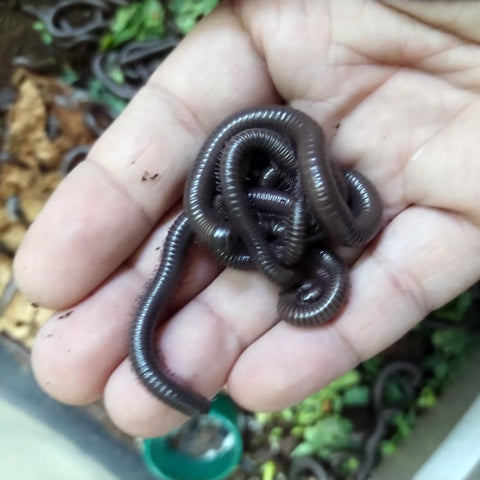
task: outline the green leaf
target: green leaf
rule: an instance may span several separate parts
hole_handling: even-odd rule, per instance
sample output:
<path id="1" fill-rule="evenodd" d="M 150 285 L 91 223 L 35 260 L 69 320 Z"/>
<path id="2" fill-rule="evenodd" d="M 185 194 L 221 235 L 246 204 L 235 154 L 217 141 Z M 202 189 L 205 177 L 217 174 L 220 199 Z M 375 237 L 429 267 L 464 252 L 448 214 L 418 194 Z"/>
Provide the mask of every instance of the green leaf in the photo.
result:
<path id="1" fill-rule="evenodd" d="M 143 12 L 144 26 L 145 30 L 150 29 L 154 30 L 159 28 L 163 24 L 165 16 L 165 12 L 162 6 L 158 1 L 154 0 L 146 0 L 143 7 Z"/>
<path id="2" fill-rule="evenodd" d="M 432 354 L 425 358 L 422 362 L 422 366 L 424 369 L 431 370 L 435 379 L 441 382 L 447 378 L 449 371 L 448 359 L 444 355 L 439 352 L 435 352 L 437 353 Z"/>
<path id="3" fill-rule="evenodd" d="M 296 423 L 300 425 L 311 425 L 324 415 L 321 408 L 321 402 L 317 395 L 306 400 L 297 406 L 297 410 L 296 419 Z"/>
<path id="4" fill-rule="evenodd" d="M 382 366 L 383 361 L 382 360 L 379 356 L 375 356 L 363 362 L 361 365 L 362 368 L 367 374 L 376 375 L 378 374 Z"/>
<path id="5" fill-rule="evenodd" d="M 174 21 L 179 30 L 184 34 L 190 31 L 199 20 L 199 19 L 212 11 L 218 5 L 218 0 L 167 0 L 167 7 L 169 11 L 173 16 Z"/>
<path id="6" fill-rule="evenodd" d="M 268 412 L 260 412 L 255 415 L 256 420 L 261 424 L 264 425 L 270 422 L 275 414 Z"/>
<path id="7" fill-rule="evenodd" d="M 342 393 L 358 385 L 361 380 L 361 374 L 356 370 L 352 370 L 336 380 L 332 382 L 327 386 L 302 402 L 292 409 L 294 416 L 294 420 L 297 425 L 310 426 L 314 424 L 319 420 L 334 414 L 340 413 L 344 405 L 344 399 Z M 350 394 L 352 401 L 356 393 Z"/>
<path id="8" fill-rule="evenodd" d="M 271 460 L 269 460 L 261 466 L 262 478 L 262 480 L 274 480 L 275 475 L 276 471 L 276 467 L 275 463 Z"/>
<path id="9" fill-rule="evenodd" d="M 110 32 L 106 32 L 101 38 L 99 42 L 99 47 L 101 51 L 105 51 L 111 48 L 113 48 L 114 41 L 114 37 L 112 33 Z"/>
<path id="10" fill-rule="evenodd" d="M 357 385 L 344 392 L 343 397 L 343 404 L 350 407 L 357 406 L 364 406 L 368 405 L 370 398 L 370 390 L 367 386 Z"/>
<path id="11" fill-rule="evenodd" d="M 139 40 L 142 24 L 142 10 L 140 6 L 133 12 L 130 18 L 128 23 L 122 28 L 117 31 L 112 30 L 113 34 L 113 46 L 115 47 L 124 43 L 130 40 L 137 39 Z"/>
<path id="12" fill-rule="evenodd" d="M 474 300 L 474 295 L 472 291 L 468 290 L 455 299 L 444 306 L 435 312 L 434 314 L 437 318 L 454 321 L 461 321 L 472 304 Z"/>
<path id="13" fill-rule="evenodd" d="M 396 438 L 400 440 L 407 438 L 410 434 L 416 422 L 416 415 L 412 409 L 406 412 L 399 412 L 394 416 L 392 420 L 392 424 L 396 429 Z"/>
<path id="14" fill-rule="evenodd" d="M 464 367 L 468 356 L 466 353 L 458 356 L 450 356 L 438 350 L 427 357 L 422 363 L 423 368 L 432 372 L 433 376 L 427 379 L 426 384 L 437 393 L 443 391 L 446 387 Z"/>
<path id="15" fill-rule="evenodd" d="M 441 329 L 435 331 L 432 336 L 432 344 L 444 353 L 448 355 L 453 355 L 457 356 L 465 353 L 470 345 L 472 344 L 472 335 L 467 331 L 460 328 L 447 328 Z"/>
<path id="16" fill-rule="evenodd" d="M 326 388 L 335 391 L 344 390 L 352 387 L 359 384 L 361 380 L 361 374 L 356 370 L 351 370 L 339 378 L 330 383 Z"/>
<path id="17" fill-rule="evenodd" d="M 293 422 L 294 420 L 294 414 L 292 409 L 290 408 L 289 408 L 282 410 L 280 413 L 280 417 L 286 422 Z"/>
<path id="18" fill-rule="evenodd" d="M 121 68 L 117 66 L 113 67 L 108 68 L 107 73 L 110 78 L 116 83 L 118 84 L 122 84 L 126 81 L 125 80 L 124 74 Z"/>
<path id="19" fill-rule="evenodd" d="M 383 440 L 380 444 L 380 451 L 381 455 L 385 457 L 390 456 L 394 453 L 396 452 L 397 446 L 396 442 L 392 440 Z"/>
<path id="20" fill-rule="evenodd" d="M 127 104 L 125 100 L 121 99 L 110 92 L 106 88 L 97 78 L 93 78 L 89 80 L 87 88 L 88 91 L 93 100 L 107 105 L 111 107 L 115 114 L 119 114 L 123 111 Z"/>
<path id="21" fill-rule="evenodd" d="M 72 85 L 80 79 L 80 75 L 69 66 L 66 66 L 63 70 L 60 76 L 60 80 L 65 83 L 69 85 Z"/>
<path id="22" fill-rule="evenodd" d="M 131 40 L 142 40 L 160 37 L 165 34 L 165 10 L 159 0 L 143 0 L 117 9 L 111 22 L 110 31 L 103 36 L 100 41 L 100 48 L 104 50 L 109 48 L 113 48 Z"/>
<path id="23" fill-rule="evenodd" d="M 295 425 L 291 430 L 290 433 L 293 437 L 302 438 L 304 434 L 304 427 L 299 425 Z"/>
<path id="24" fill-rule="evenodd" d="M 270 435 L 271 438 L 281 438 L 283 434 L 283 428 L 279 426 L 276 426 L 271 430 Z"/>
<path id="25" fill-rule="evenodd" d="M 303 410 L 298 413 L 297 418 L 297 423 L 302 426 L 307 426 L 311 425 L 317 421 L 322 416 L 321 413 L 317 413 L 312 411 L 307 411 Z"/>
<path id="26" fill-rule="evenodd" d="M 45 25 L 41 20 L 37 20 L 32 24 L 32 28 L 36 31 L 41 32 L 46 30 L 46 26 Z"/>
<path id="27" fill-rule="evenodd" d="M 309 456 L 315 453 L 316 449 L 316 447 L 312 444 L 308 442 L 302 442 L 291 452 L 290 456 L 293 457 Z"/>
<path id="28" fill-rule="evenodd" d="M 111 26 L 111 31 L 113 34 L 117 34 L 125 30 L 131 21 L 135 14 L 139 11 L 141 7 L 141 3 L 132 3 L 132 4 L 117 9 L 114 16 Z"/>
<path id="29" fill-rule="evenodd" d="M 328 400 L 330 404 L 330 411 L 326 412 L 322 410 L 324 415 L 328 414 L 331 412 L 335 413 L 339 413 L 342 411 L 344 404 L 342 396 L 339 394 L 333 394 Z"/>
<path id="30" fill-rule="evenodd" d="M 357 472 L 360 466 L 360 462 L 358 458 L 352 456 L 343 461 L 340 467 L 340 474 L 344 477 L 350 476 L 351 475 Z"/>
<path id="31" fill-rule="evenodd" d="M 306 428 L 304 434 L 305 440 L 314 446 L 317 450 L 328 449 L 337 449 L 344 448 L 351 445 L 351 440 L 350 435 L 353 429 L 353 425 L 351 421 L 339 415 L 332 415 L 332 416 L 319 420 L 315 425 Z"/>
<path id="32" fill-rule="evenodd" d="M 51 45 L 53 42 L 53 38 L 52 36 L 45 25 L 41 20 L 40 20 L 33 22 L 32 27 L 35 31 L 39 32 L 42 42 L 47 45 Z"/>
<path id="33" fill-rule="evenodd" d="M 385 386 L 384 393 L 384 400 L 386 405 L 393 406 L 397 406 L 404 405 L 410 402 L 411 399 L 409 394 L 403 386 L 402 382 L 398 379 L 393 379 L 387 381 Z"/>
<path id="34" fill-rule="evenodd" d="M 427 386 L 424 386 L 421 391 L 416 401 L 416 405 L 420 408 L 424 408 L 424 409 L 433 407 L 437 402 L 437 397 L 433 389 Z"/>

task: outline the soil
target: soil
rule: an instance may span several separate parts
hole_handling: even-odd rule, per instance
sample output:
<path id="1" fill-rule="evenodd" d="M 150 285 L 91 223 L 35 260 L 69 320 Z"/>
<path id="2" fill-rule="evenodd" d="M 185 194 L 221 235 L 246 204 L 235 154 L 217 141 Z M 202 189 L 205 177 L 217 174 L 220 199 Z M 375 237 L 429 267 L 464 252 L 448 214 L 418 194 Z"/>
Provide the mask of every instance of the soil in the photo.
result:
<path id="1" fill-rule="evenodd" d="M 32 29 L 33 20 L 31 16 L 24 13 L 18 8 L 21 1 L 5 0 L 0 3 L 0 33 L 0 57 L 2 60 L 2 67 L 0 70 L 0 88 L 7 86 L 11 77 L 13 69 L 13 58 L 20 56 L 27 56 L 33 60 L 41 60 L 43 61 L 51 55 L 50 48 L 46 45 L 39 41 L 38 33 Z M 38 0 L 29 0 L 27 4 L 36 5 L 41 4 Z"/>
<path id="2" fill-rule="evenodd" d="M 34 17 L 22 11 L 21 7 L 25 5 L 40 6 L 46 6 L 54 4 L 56 0 L 0 0 L 0 44 L 0 57 L 2 61 L 2 68 L 0 68 L 0 90 L 9 84 L 10 79 L 15 68 L 15 58 L 20 58 L 29 62 L 38 71 L 51 70 L 53 66 L 57 66 L 76 59 L 79 52 L 72 52 L 57 49 L 40 41 L 39 34 L 32 27 L 35 21 Z"/>

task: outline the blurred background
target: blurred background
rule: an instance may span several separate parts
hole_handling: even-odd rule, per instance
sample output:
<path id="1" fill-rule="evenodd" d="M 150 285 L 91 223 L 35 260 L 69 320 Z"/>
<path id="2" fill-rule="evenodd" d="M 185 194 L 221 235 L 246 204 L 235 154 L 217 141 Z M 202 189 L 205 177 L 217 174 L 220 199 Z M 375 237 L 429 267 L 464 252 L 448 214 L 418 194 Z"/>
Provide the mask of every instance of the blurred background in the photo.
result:
<path id="1" fill-rule="evenodd" d="M 52 312 L 28 301 L 17 290 L 12 276 L 12 258 L 27 229 L 62 178 L 87 156 L 90 146 L 114 120 L 145 81 L 195 24 L 215 7 L 218 0 L 113 0 L 1 1 L 0 10 L 0 222 L 0 478 L 7 480 L 44 479 L 118 479 L 147 480 L 152 478 L 262 480 L 360 480 L 364 479 L 471 480 L 480 478 L 480 408 L 476 400 L 478 390 L 480 294 L 477 285 L 429 317 L 397 343 L 296 406 L 277 413 L 253 413 L 240 410 L 225 394 L 217 399 L 211 416 L 190 422 L 169 437 L 147 441 L 122 434 L 109 421 L 100 402 L 85 408 L 66 407 L 48 398 L 38 389 L 30 370 L 29 351 L 38 330 Z"/>

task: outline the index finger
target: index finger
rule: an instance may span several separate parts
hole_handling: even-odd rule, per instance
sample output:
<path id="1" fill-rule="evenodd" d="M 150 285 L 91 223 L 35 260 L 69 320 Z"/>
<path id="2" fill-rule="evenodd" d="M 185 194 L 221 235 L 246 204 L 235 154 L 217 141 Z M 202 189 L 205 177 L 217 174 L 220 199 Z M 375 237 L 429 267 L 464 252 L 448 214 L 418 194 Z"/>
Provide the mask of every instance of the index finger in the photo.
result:
<path id="1" fill-rule="evenodd" d="M 54 309 L 65 308 L 81 300 L 103 281 L 134 252 L 151 229 L 180 196 L 183 180 L 201 143 L 212 128 L 230 113 L 250 105 L 274 102 L 278 100 L 263 60 L 256 50 L 251 39 L 228 5 L 223 5 L 203 21 L 181 43 L 139 92 L 123 113 L 93 147 L 88 158 L 61 183 L 29 230 L 16 256 L 14 268 L 17 283 L 30 299 Z"/>

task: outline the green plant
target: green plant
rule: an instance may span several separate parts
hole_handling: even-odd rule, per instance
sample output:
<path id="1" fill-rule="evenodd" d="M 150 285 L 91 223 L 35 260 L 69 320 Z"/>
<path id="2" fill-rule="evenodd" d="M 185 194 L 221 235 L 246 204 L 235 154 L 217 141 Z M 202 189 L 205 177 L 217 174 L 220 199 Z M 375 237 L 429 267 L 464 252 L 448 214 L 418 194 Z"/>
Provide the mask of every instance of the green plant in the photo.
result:
<path id="1" fill-rule="evenodd" d="M 114 48 L 126 42 L 133 40 L 143 40 L 161 37 L 166 33 L 165 20 L 165 10 L 162 4 L 159 0 L 142 0 L 117 9 L 110 24 L 109 31 L 103 35 L 100 41 L 100 48 L 103 50 Z"/>
<path id="2" fill-rule="evenodd" d="M 182 0 L 167 0 L 167 9 L 170 13 L 176 26 L 180 32 L 184 34 L 188 33 L 201 18 L 211 12 L 218 5 L 218 0 L 190 0 L 186 1 Z"/>
<path id="3" fill-rule="evenodd" d="M 353 423 L 349 420 L 338 414 L 334 414 L 327 417 L 320 419 L 312 425 L 305 428 L 303 438 L 304 441 L 297 446 L 291 453 L 292 457 L 299 456 L 310 455 L 314 454 L 321 458 L 329 458 L 332 452 L 339 450 L 349 449 L 357 446 L 357 443 L 352 439 Z"/>
<path id="4" fill-rule="evenodd" d="M 361 458 L 361 440 L 368 431 L 359 437 L 355 416 L 360 410 L 365 416 L 372 415 L 372 388 L 379 372 L 388 361 L 381 354 L 368 360 L 297 405 L 276 413 L 257 414 L 256 419 L 263 427 L 271 447 L 277 450 L 285 436 L 297 440 L 291 457 L 312 455 L 327 463 L 339 478 L 347 478 L 359 469 Z M 427 319 L 434 322 L 425 322 L 409 334 L 406 341 L 419 339 L 423 349 L 421 364 L 423 382 L 415 398 L 411 397 L 398 379 L 392 378 L 385 386 L 384 401 L 386 405 L 403 406 L 389 421 L 387 435 L 379 445 L 379 453 L 384 456 L 392 455 L 398 447 L 413 431 L 419 415 L 425 410 L 435 406 L 442 392 L 463 367 L 470 353 L 479 342 L 479 334 L 467 325 L 478 312 L 473 306 L 474 298 L 473 293 L 469 291 L 430 315 Z M 340 462 L 333 462 L 334 456 L 341 451 L 343 458 Z"/>
<path id="5" fill-rule="evenodd" d="M 47 45 L 51 45 L 53 41 L 53 37 L 52 36 L 49 32 L 45 25 L 42 21 L 38 20 L 33 23 L 32 28 L 40 34 L 40 37 L 43 43 Z"/>

